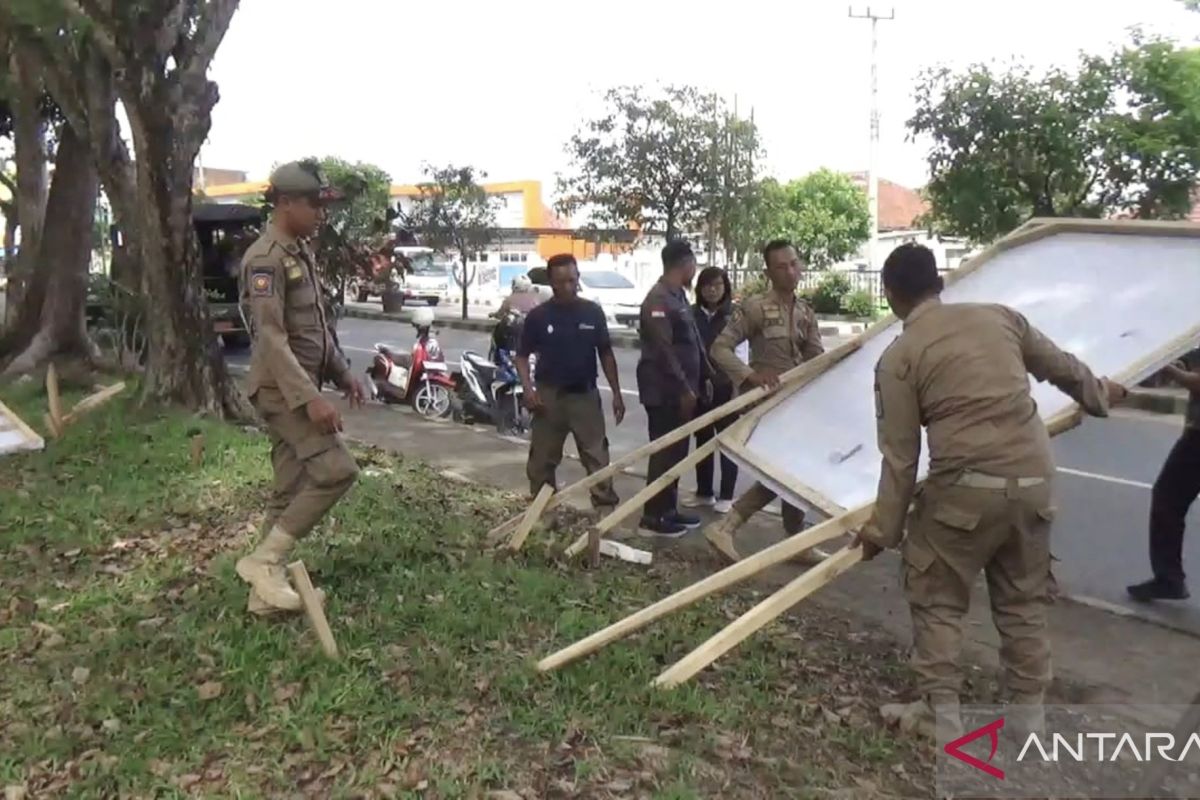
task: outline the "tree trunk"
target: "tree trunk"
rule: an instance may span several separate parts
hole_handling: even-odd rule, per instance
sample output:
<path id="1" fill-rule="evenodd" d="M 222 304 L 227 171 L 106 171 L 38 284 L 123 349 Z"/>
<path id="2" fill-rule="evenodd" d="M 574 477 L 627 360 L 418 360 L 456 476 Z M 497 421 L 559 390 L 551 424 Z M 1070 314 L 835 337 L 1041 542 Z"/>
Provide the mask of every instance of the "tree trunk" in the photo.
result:
<path id="1" fill-rule="evenodd" d="M 92 229 L 98 190 L 98 179 L 87 143 L 68 125 L 63 125 L 60 132 L 53 182 L 49 194 L 46 215 L 52 222 L 51 235 L 43 236 L 37 257 L 38 268 L 17 312 L 17 326 L 5 350 L 15 353 L 3 375 L 10 376 L 30 371 L 55 355 L 70 355 L 90 358 L 93 353 L 87 337 L 85 314 L 87 278 L 92 248 Z"/>
<path id="2" fill-rule="evenodd" d="M 191 409 L 220 416 L 250 418 L 251 412 L 237 385 L 230 379 L 210 317 L 202 286 L 202 271 L 192 217 L 193 162 L 198 143 L 185 133 L 189 121 L 161 115 L 156 109 L 132 107 L 126 105 L 136 148 L 136 237 L 142 264 L 142 287 L 147 306 L 148 357 L 142 399 L 177 403 Z"/>
<path id="3" fill-rule="evenodd" d="M 41 83 L 25 58 L 17 55 L 23 48 L 19 46 L 14 48 L 10 63 L 15 91 L 12 96 L 14 123 L 13 137 L 17 172 L 17 199 L 21 244 L 14 268 L 10 271 L 7 301 L 10 308 L 22 306 L 26 288 L 35 272 L 35 267 L 44 224 L 49 182 L 46 149 L 47 127 L 40 109 Z"/>
<path id="4" fill-rule="evenodd" d="M 466 268 L 464 264 L 460 277 L 462 278 L 460 283 L 461 293 L 461 319 L 468 320 L 468 286 Z"/>

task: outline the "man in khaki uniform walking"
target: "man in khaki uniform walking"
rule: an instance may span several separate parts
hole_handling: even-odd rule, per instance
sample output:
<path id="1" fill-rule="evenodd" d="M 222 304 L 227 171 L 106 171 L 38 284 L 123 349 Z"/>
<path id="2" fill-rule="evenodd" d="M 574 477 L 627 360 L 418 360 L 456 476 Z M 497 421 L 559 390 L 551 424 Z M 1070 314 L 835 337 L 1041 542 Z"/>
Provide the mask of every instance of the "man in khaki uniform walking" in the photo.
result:
<path id="1" fill-rule="evenodd" d="M 274 207 L 271 222 L 256 242 L 244 253 L 242 268 L 242 300 L 248 308 L 253 338 L 251 362 L 246 388 L 252 403 L 265 423 L 271 440 L 274 484 L 269 506 L 267 534 L 256 550 L 238 561 L 236 571 L 252 588 L 250 608 L 257 612 L 301 609 L 301 599 L 288 582 L 283 563 L 297 540 L 307 534 L 356 481 L 358 466 L 338 434 L 343 429 L 339 411 L 318 391 L 323 379 L 329 378 L 345 391 L 352 405 L 362 405 L 363 393 L 330 337 L 314 258 L 304 240 L 315 233 L 324 217 L 324 205 L 335 197 L 314 161 L 285 163 L 273 172 L 266 198 Z"/>
<path id="2" fill-rule="evenodd" d="M 961 674 L 957 664 L 972 585 L 981 570 L 986 577 L 1010 702 L 1039 710 L 1051 675 L 1050 647 L 1044 612 L 1050 563 L 1049 537 L 1054 512 L 1050 482 L 1054 471 L 1048 433 L 1030 393 L 1029 375 L 1052 384 L 1077 401 L 1088 414 L 1103 417 L 1126 390 L 1106 379 L 1097 379 L 1085 365 L 1055 345 L 1014 310 L 1001 305 L 943 304 L 939 296 L 942 286 L 931 250 L 911 243 L 895 249 L 884 263 L 882 278 L 888 303 L 903 323 L 903 332 L 886 350 L 877 364 L 875 392 L 882 467 L 874 515 L 859 537 L 867 559 L 883 548 L 900 546 L 903 563 L 903 586 L 911 611 L 914 639 L 912 661 L 921 698 L 898 714 L 905 726 L 928 729 L 935 717 L 957 726 Z M 923 425 L 929 442 L 929 475 L 921 489 L 915 486 Z"/>
<path id="3" fill-rule="evenodd" d="M 712 345 L 710 355 L 712 362 L 729 377 L 735 386 L 742 389 L 777 385 L 781 374 L 798 365 L 822 354 L 824 350 L 815 313 L 809 305 L 795 295 L 802 263 L 794 246 L 786 240 L 774 240 L 762 250 L 770 287 L 766 293 L 745 298 Z M 728 515 L 706 528 L 705 535 L 710 544 L 730 560 L 736 561 L 741 558 L 733 537 L 745 521 L 776 498 L 776 494 L 761 483 L 756 484 L 737 499 Z M 784 502 L 782 511 L 785 533 L 793 535 L 803 530 L 804 511 Z M 749 339 L 750 364 L 743 363 L 735 353 L 736 347 Z M 807 562 L 815 561 L 817 557 L 808 557 Z"/>

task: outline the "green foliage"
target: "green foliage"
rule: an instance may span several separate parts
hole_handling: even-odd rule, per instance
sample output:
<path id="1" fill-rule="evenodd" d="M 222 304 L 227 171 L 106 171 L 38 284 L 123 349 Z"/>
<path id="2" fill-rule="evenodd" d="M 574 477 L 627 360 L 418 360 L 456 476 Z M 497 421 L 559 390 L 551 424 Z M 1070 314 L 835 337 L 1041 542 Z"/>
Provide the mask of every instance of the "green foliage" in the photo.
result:
<path id="1" fill-rule="evenodd" d="M 769 288 L 769 282 L 764 272 L 761 269 L 756 272 L 742 284 L 739 290 L 739 296 L 746 297 L 763 293 Z"/>
<path id="2" fill-rule="evenodd" d="M 843 309 L 843 299 L 851 290 L 851 284 L 849 280 L 843 273 L 834 271 L 826 274 L 817 286 L 812 295 L 812 304 L 815 311 L 820 314 L 840 314 Z"/>
<path id="3" fill-rule="evenodd" d="M 925 190 L 932 207 L 927 222 L 939 232 L 981 242 L 993 241 L 1034 216 L 1104 217 L 1125 214 L 1141 218 L 1178 218 L 1190 209 L 1190 194 L 1200 171 L 1200 50 L 1180 47 L 1165 41 L 1136 37 L 1131 45 L 1108 56 L 1083 56 L 1074 72 L 1055 68 L 1039 74 L 1022 64 L 1003 72 L 978 64 L 959 74 L 942 67 L 924 74 L 916 90 L 917 111 L 908 123 L 911 134 L 931 139 L 928 161 L 931 179 Z"/>
<path id="4" fill-rule="evenodd" d="M 566 213 L 589 207 L 598 219 L 616 228 L 635 223 L 642 231 L 660 233 L 671 239 L 680 232 L 695 230 L 707 221 L 728 221 L 722 233 L 732 240 L 738 227 L 733 219 L 753 182 L 753 163 L 761 148 L 755 124 L 730 112 L 721 97 L 690 86 L 669 86 L 653 96 L 640 87 L 623 86 L 609 90 L 604 97 L 608 107 L 601 117 L 588 121 L 570 138 L 566 148 L 571 163 L 568 175 L 559 177 L 560 209 Z"/>
<path id="5" fill-rule="evenodd" d="M 860 319 L 874 319 L 879 312 L 879 306 L 875 298 L 871 293 L 864 290 L 856 290 L 847 293 L 841 299 L 841 309 L 844 314 Z"/>
<path id="6" fill-rule="evenodd" d="M 418 185 L 420 195 L 408 213 L 400 215 L 400 223 L 411 231 L 423 245 L 445 253 L 457 254 L 456 279 L 462 291 L 462 316 L 467 317 L 468 290 L 476 271 L 470 264 L 481 251 L 496 238 L 496 199 L 488 196 L 481 184 L 487 174 L 473 166 L 449 165 L 438 168 L 428 164 L 423 168 L 427 179 Z"/>
<path id="7" fill-rule="evenodd" d="M 808 265 L 819 269 L 850 258 L 870 236 L 870 212 L 865 193 L 846 176 L 827 169 L 822 169 L 783 185 L 769 179 L 763 182 L 763 192 L 760 240 L 764 242 L 774 238 L 788 238 L 795 244 L 798 252 Z"/>
<path id="8" fill-rule="evenodd" d="M 390 240 L 388 225 L 391 176 L 380 167 L 362 162 L 351 162 L 335 157 L 326 157 L 318 160 L 331 185 L 344 194 L 344 199 L 330 207 L 326 224 L 322 226 L 316 241 L 317 258 L 329 277 L 338 280 L 353 277 L 368 267 L 369 256 L 385 247 Z"/>

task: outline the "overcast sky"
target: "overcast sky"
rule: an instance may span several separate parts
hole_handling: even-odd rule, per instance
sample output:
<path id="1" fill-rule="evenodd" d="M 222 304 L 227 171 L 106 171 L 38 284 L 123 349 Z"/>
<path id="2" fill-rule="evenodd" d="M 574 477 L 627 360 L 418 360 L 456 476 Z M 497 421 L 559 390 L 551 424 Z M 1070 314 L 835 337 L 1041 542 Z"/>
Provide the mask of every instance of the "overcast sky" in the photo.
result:
<path id="1" fill-rule="evenodd" d="M 753 109 L 767 149 L 767 171 L 786 179 L 822 166 L 843 170 L 866 169 L 868 138 L 870 23 L 848 18 L 847 3 L 833 0 L 739 0 L 735 2 L 664 0 L 481 0 L 477 2 L 376 0 L 244 0 L 212 67 L 222 95 L 203 157 L 206 166 L 247 170 L 253 178 L 264 178 L 272 163 L 308 155 L 333 155 L 376 163 L 389 171 L 396 182 L 416 182 L 423 161 L 476 164 L 494 180 L 541 179 L 550 198 L 554 175 L 566 166 L 563 144 L 605 88 L 625 83 L 685 82 L 737 99 L 741 110 Z M 1186 12 L 1176 0 L 899 0 L 873 6 L 877 12 L 895 8 L 895 20 L 879 23 L 879 85 L 882 120 L 880 175 L 913 187 L 925 182 L 922 143 L 906 143 L 904 124 L 912 109 L 912 87 L 916 74 L 926 66 L 1020 57 L 1039 64 L 1071 64 L 1080 49 L 1100 51 L 1126 39 L 1126 28 L 1136 24 L 1190 43 L 1200 37 L 1200 14 Z"/>

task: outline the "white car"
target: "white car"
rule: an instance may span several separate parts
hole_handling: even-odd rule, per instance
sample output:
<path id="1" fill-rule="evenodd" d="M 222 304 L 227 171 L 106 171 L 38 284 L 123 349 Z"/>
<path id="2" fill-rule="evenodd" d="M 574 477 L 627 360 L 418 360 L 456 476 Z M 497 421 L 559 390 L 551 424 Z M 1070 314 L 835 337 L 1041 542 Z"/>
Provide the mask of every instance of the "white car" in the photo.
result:
<path id="1" fill-rule="evenodd" d="M 437 254 L 430 248 L 412 247 L 396 247 L 395 252 L 405 255 L 410 263 L 409 271 L 404 277 L 396 281 L 397 287 L 404 293 L 405 303 L 422 302 L 434 307 L 448 296 L 452 279 L 453 264 L 447 259 Z"/>
<path id="2" fill-rule="evenodd" d="M 579 296 L 597 303 L 604 311 L 609 324 L 637 327 L 640 313 L 640 309 L 645 293 L 639 290 L 629 279 L 615 271 L 609 270 L 585 270 L 580 273 L 580 287 Z"/>

